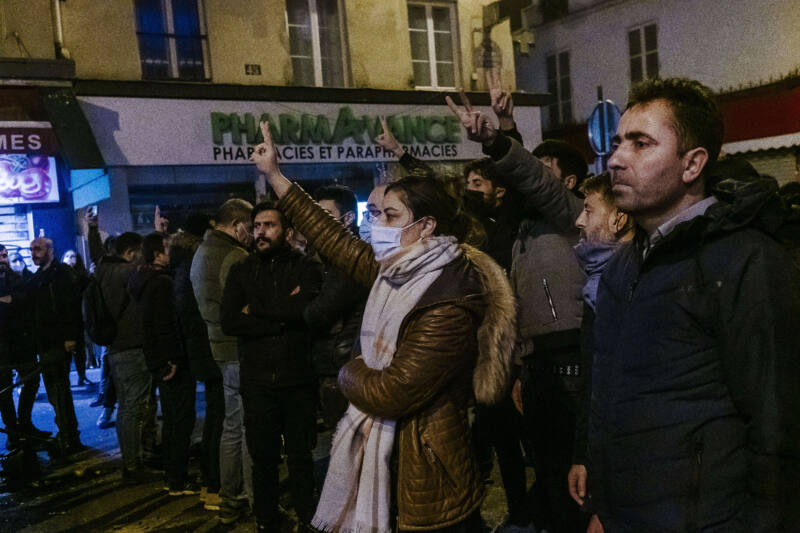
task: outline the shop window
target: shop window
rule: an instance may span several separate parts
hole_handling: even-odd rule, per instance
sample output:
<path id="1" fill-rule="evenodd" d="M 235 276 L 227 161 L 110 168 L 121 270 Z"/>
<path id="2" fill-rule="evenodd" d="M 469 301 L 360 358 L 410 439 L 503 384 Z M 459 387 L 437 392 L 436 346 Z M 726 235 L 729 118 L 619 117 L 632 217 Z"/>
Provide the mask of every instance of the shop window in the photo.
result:
<path id="1" fill-rule="evenodd" d="M 209 80 L 210 76 L 208 61 L 208 44 L 203 12 L 202 0 L 135 0 L 135 8 L 142 75 L 144 79 Z"/>
<path id="2" fill-rule="evenodd" d="M 646 79 L 659 77 L 659 68 L 657 38 L 657 24 L 649 24 L 629 31 L 630 74 L 632 84 Z"/>
<path id="3" fill-rule="evenodd" d="M 341 87 L 346 85 L 345 66 L 346 55 L 345 40 L 342 30 L 344 26 L 342 18 L 343 11 L 338 0 L 286 0 L 286 15 L 295 85 L 308 86 Z"/>
<path id="4" fill-rule="evenodd" d="M 552 101 L 548 106 L 548 111 L 547 116 L 549 120 L 548 128 L 552 128 L 561 125 L 571 123 L 573 120 L 571 102 L 570 56 L 568 51 L 563 51 L 559 53 L 548 55 L 546 59 L 546 63 L 548 90 L 552 97 Z"/>
<path id="5" fill-rule="evenodd" d="M 408 7 L 409 26 L 412 62 L 416 87 L 430 89 L 455 89 L 458 71 L 457 22 L 454 4 L 445 2 L 409 2 Z"/>

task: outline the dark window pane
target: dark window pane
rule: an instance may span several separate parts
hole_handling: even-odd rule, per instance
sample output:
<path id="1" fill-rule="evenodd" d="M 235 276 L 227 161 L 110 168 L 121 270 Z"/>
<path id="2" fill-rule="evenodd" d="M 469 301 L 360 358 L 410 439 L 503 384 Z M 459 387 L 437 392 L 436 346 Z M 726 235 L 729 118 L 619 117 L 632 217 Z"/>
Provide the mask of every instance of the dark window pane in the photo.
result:
<path id="1" fill-rule="evenodd" d="M 633 82 L 638 82 L 643 79 L 642 64 L 640 56 L 635 58 L 631 58 L 630 62 L 631 80 Z"/>
<path id="2" fill-rule="evenodd" d="M 428 34 L 423 32 L 411 31 L 410 34 L 412 60 L 421 60 L 426 61 L 429 59 L 428 40 Z"/>
<path id="3" fill-rule="evenodd" d="M 413 63 L 413 66 L 416 86 L 431 86 L 430 66 L 429 62 L 415 61 Z"/>
<path id="4" fill-rule="evenodd" d="M 195 37 L 180 37 L 176 39 L 176 49 L 178 61 L 178 78 L 185 79 L 200 80 L 205 79 L 205 72 L 203 64 L 203 39 Z"/>
<path id="5" fill-rule="evenodd" d="M 656 78 L 659 76 L 658 61 L 658 53 L 651 53 L 646 55 L 646 62 L 647 78 Z"/>
<path id="6" fill-rule="evenodd" d="M 433 7 L 432 10 L 433 25 L 435 31 L 444 31 L 451 32 L 450 15 L 450 8 L 446 7 Z"/>
<path id="7" fill-rule="evenodd" d="M 344 81 L 343 64 L 341 56 L 335 56 L 337 57 L 322 58 L 322 63 L 323 85 L 327 87 L 344 87 Z"/>
<path id="8" fill-rule="evenodd" d="M 571 103 L 572 102 L 568 101 L 561 104 L 561 118 L 563 123 L 568 123 L 572 122 L 572 116 Z"/>
<path id="9" fill-rule="evenodd" d="M 551 127 L 560 124 L 559 115 L 559 108 L 558 104 L 554 104 L 549 106 L 549 122 Z"/>
<path id="10" fill-rule="evenodd" d="M 290 48 L 290 54 L 293 56 L 306 56 L 310 57 L 312 54 L 312 49 L 311 30 L 310 26 L 289 26 Z"/>
<path id="11" fill-rule="evenodd" d="M 138 32 L 149 33 L 165 33 L 165 25 L 163 8 L 161 0 L 136 0 L 135 7 Z"/>
<path id="12" fill-rule="evenodd" d="M 558 81 L 555 79 L 551 79 L 553 80 L 548 80 L 548 91 L 552 96 L 555 100 L 557 100 L 559 95 L 558 94 Z"/>
<path id="13" fill-rule="evenodd" d="M 439 87 L 455 87 L 454 64 L 451 62 L 437 62 L 437 82 Z"/>
<path id="14" fill-rule="evenodd" d="M 548 80 L 551 80 L 557 78 L 556 59 L 555 55 L 547 56 L 546 63 L 547 76 Z"/>
<path id="15" fill-rule="evenodd" d="M 163 35 L 139 35 L 140 58 L 143 78 L 148 79 L 161 79 L 170 77 L 167 40 Z"/>
<path id="16" fill-rule="evenodd" d="M 408 9 L 409 19 L 409 28 L 414 29 L 420 29 L 427 30 L 427 23 L 425 11 L 425 7 L 417 5 L 409 5 Z"/>
<path id="17" fill-rule="evenodd" d="M 310 25 L 310 16 L 308 8 L 308 0 L 286 0 L 287 17 L 289 24 Z"/>
<path id="18" fill-rule="evenodd" d="M 561 79 L 560 86 L 560 100 L 562 101 L 571 99 L 571 87 L 570 78 L 566 77 Z"/>
<path id="19" fill-rule="evenodd" d="M 439 61 L 453 61 L 453 51 L 451 35 L 450 33 L 434 33 L 436 58 Z"/>
<path id="20" fill-rule="evenodd" d="M 294 78 L 294 84 L 302 86 L 315 86 L 314 73 L 313 61 L 309 58 L 292 57 L 292 61 Z"/>
<path id="21" fill-rule="evenodd" d="M 197 0 L 172 0 L 174 33 L 177 35 L 197 35 L 201 34 L 199 16 L 197 6 Z"/>
<path id="22" fill-rule="evenodd" d="M 637 28 L 636 30 L 629 32 L 629 52 L 630 56 L 640 55 L 641 51 L 640 32 Z"/>
<path id="23" fill-rule="evenodd" d="M 657 26 L 655 24 L 646 26 L 644 30 L 645 42 L 645 51 L 653 51 L 657 50 Z"/>
<path id="24" fill-rule="evenodd" d="M 570 68 L 569 67 L 569 52 L 563 52 L 559 54 L 559 76 L 568 76 Z"/>

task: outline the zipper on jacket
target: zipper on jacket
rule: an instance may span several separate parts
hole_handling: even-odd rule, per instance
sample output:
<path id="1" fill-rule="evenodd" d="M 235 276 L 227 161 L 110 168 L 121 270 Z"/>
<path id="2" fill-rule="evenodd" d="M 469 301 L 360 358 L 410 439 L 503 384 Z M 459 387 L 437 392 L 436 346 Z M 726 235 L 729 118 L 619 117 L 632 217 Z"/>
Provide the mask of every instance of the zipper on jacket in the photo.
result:
<path id="1" fill-rule="evenodd" d="M 704 450 L 704 443 L 699 440 L 694 443 L 694 463 L 692 471 L 691 501 L 688 529 L 690 531 L 699 531 L 700 502 L 701 492 L 700 482 L 702 465 L 702 458 Z"/>
<path id="2" fill-rule="evenodd" d="M 558 316 L 552 297 L 546 277 L 542 279 L 544 292 L 548 302 L 553 319 L 553 323 L 558 320 Z"/>
<path id="3" fill-rule="evenodd" d="M 454 488 L 456 487 L 456 484 L 447 471 L 432 448 L 427 442 L 423 442 L 423 446 L 428 460 L 431 465 L 435 466 L 439 469 L 441 474 L 448 483 Z"/>
<path id="4" fill-rule="evenodd" d="M 631 303 L 635 290 L 638 284 L 638 279 L 637 277 L 629 286 L 627 296 L 627 303 Z"/>

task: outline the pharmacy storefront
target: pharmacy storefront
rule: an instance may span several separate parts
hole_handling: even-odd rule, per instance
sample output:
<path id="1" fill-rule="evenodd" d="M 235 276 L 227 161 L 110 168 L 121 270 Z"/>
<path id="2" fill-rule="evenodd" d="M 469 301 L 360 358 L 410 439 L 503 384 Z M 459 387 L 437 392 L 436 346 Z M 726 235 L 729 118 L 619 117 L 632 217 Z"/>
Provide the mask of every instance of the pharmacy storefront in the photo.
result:
<path id="1" fill-rule="evenodd" d="M 195 91 L 196 98 L 175 98 L 142 96 L 144 87 L 115 87 L 109 84 L 103 87 L 77 87 L 80 104 L 90 124 L 107 165 L 111 191 L 110 198 L 99 205 L 101 221 L 111 231 L 133 230 L 148 231 L 152 226 L 152 212 L 157 204 L 164 215 L 177 224 L 194 210 L 212 213 L 223 200 L 235 196 L 255 201 L 265 193 L 263 182 L 248 157 L 262 140 L 259 121 L 269 121 L 285 174 L 311 190 L 321 185 L 337 182 L 351 187 L 362 202 L 375 184 L 400 174 L 395 156 L 376 145 L 375 138 L 382 132 L 380 116 L 386 116 L 390 130 L 407 151 L 419 159 L 446 165 L 460 171 L 463 162 L 484 156 L 479 145 L 466 139 L 457 119 L 450 114 L 442 94 L 425 92 L 291 88 L 231 88 L 230 93 L 214 85 L 215 96 L 238 96 L 244 99 L 200 98 L 204 94 Z M 542 99 L 535 95 L 515 95 L 515 119 L 529 149 L 541 141 L 539 105 Z M 488 110 L 488 95 L 475 93 L 471 98 L 477 106 Z"/>

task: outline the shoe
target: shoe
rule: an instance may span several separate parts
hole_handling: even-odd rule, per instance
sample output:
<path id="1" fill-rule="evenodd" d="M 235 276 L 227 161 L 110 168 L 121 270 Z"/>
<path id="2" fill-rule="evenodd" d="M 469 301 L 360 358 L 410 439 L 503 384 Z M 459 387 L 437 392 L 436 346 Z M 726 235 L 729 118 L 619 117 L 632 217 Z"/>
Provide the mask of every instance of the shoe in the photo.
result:
<path id="1" fill-rule="evenodd" d="M 184 482 L 185 483 L 170 483 L 168 493 L 171 496 L 179 496 L 196 495 L 201 492 L 195 487 L 188 483 Z"/>
<path id="2" fill-rule="evenodd" d="M 91 407 L 97 407 L 102 405 L 103 403 L 103 401 L 99 398 L 98 398 L 94 400 L 88 405 Z"/>
<path id="3" fill-rule="evenodd" d="M 152 482 L 161 477 L 161 474 L 142 468 L 131 469 L 123 468 L 122 471 L 122 486 L 130 486 L 148 483 Z"/>
<path id="4" fill-rule="evenodd" d="M 208 492 L 204 501 L 204 509 L 211 511 L 221 511 L 221 499 L 218 493 L 214 493 Z"/>
<path id="5" fill-rule="evenodd" d="M 248 505 L 245 501 L 237 505 L 232 505 L 227 502 L 222 502 L 220 506 L 219 515 L 219 519 L 222 524 L 230 524 L 240 519 L 248 514 Z"/>
<path id="6" fill-rule="evenodd" d="M 96 384 L 85 377 L 78 379 L 77 386 L 92 386 Z"/>
<path id="7" fill-rule="evenodd" d="M 114 408 L 104 408 L 97 420 L 96 424 L 98 428 L 102 429 L 106 429 L 110 428 L 114 426 L 115 422 L 111 420 Z"/>

